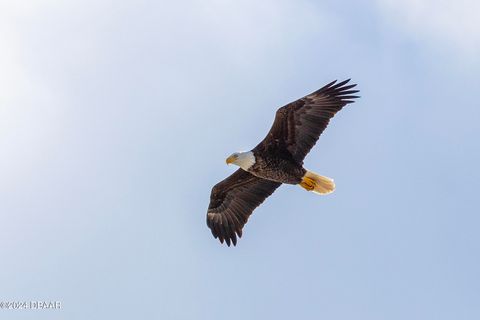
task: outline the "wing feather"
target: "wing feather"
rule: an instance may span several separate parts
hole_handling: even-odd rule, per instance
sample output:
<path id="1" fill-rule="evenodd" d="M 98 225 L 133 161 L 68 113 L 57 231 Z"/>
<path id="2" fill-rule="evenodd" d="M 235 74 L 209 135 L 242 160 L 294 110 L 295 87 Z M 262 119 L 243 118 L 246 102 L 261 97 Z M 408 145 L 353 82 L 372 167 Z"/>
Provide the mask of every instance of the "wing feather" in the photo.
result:
<path id="1" fill-rule="evenodd" d="M 219 239 L 221 243 L 226 242 L 228 246 L 237 244 L 237 237 L 242 237 L 242 229 L 255 208 L 257 207 L 282 184 L 259 178 L 241 169 L 237 171 L 216 185 L 212 189 L 210 202 L 207 214 L 207 225 L 211 230 L 214 237 Z"/>
<path id="2" fill-rule="evenodd" d="M 324 131 L 332 117 L 346 105 L 353 102 L 358 96 L 354 95 L 359 90 L 350 90 L 356 86 L 356 84 L 345 85 L 350 81 L 350 79 L 337 83 L 333 81 L 316 91 L 304 97 L 282 107 L 277 110 L 275 119 L 272 127 L 266 137 L 253 151 L 264 152 L 274 148 L 288 151 L 295 161 L 302 163 L 305 157 L 318 140 L 320 135 Z"/>

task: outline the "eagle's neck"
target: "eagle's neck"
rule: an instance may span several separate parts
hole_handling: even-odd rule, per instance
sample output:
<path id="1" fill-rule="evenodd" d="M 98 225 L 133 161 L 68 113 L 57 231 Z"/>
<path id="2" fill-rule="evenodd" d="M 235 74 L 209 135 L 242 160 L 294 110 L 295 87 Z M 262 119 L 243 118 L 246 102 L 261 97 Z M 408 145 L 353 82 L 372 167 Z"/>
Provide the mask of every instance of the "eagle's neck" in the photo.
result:
<path id="1" fill-rule="evenodd" d="M 247 151 L 249 152 L 242 152 L 238 154 L 238 158 L 235 163 L 244 170 L 247 171 L 255 164 L 255 156 L 253 152 L 251 151 Z"/>

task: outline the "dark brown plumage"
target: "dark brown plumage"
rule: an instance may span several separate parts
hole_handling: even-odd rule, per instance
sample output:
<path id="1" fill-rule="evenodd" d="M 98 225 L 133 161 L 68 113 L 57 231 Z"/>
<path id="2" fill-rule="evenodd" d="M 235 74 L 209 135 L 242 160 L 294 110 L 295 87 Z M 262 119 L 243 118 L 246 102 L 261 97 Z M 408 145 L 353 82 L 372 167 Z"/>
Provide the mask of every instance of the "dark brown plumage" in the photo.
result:
<path id="1" fill-rule="evenodd" d="M 221 242 L 226 242 L 229 247 L 232 242 L 235 246 L 238 238 L 242 236 L 242 229 L 252 212 L 257 207 L 283 183 L 296 184 L 301 182 L 307 170 L 303 169 L 303 160 L 327 126 L 331 118 L 347 104 L 352 103 L 358 90 L 352 90 L 356 85 L 346 85 L 349 79 L 338 83 L 334 81 L 314 92 L 277 110 L 274 122 L 267 136 L 252 151 L 255 157 L 255 163 L 246 171 L 241 168 L 230 176 L 213 187 L 207 214 L 207 224 L 215 238 L 219 238 Z"/>
<path id="2" fill-rule="evenodd" d="M 221 242 L 225 240 L 230 247 L 230 240 L 235 246 L 237 241 L 236 234 L 240 237 L 242 236 L 242 229 L 253 210 L 257 207 L 281 185 L 281 183 L 259 178 L 242 169 L 239 169 L 230 176 L 213 187 L 211 194 L 211 199 L 207 215 L 207 224 L 215 238 L 218 237 Z"/>
<path id="3" fill-rule="evenodd" d="M 331 118 L 347 104 L 355 101 L 351 100 L 359 97 L 351 94 L 358 93 L 358 90 L 349 90 L 356 86 L 356 84 L 346 85 L 350 79 L 337 83 L 333 81 L 320 89 L 300 99 L 286 105 L 277 110 L 275 119 L 271 129 L 263 141 L 255 147 L 254 152 L 263 153 L 269 153 L 273 152 L 280 153 L 290 156 L 299 163 L 303 163 L 304 158 L 315 144 L 321 134 L 327 126 Z"/>

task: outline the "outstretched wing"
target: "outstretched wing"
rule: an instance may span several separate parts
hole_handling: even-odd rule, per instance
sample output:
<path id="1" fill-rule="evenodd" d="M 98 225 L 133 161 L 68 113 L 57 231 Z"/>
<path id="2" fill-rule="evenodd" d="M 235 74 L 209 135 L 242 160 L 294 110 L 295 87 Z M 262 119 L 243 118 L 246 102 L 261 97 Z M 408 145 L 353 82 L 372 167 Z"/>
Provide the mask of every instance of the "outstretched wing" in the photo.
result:
<path id="1" fill-rule="evenodd" d="M 335 80 L 322 88 L 298 100 L 288 104 L 278 109 L 276 115 L 273 125 L 266 137 L 256 148 L 258 150 L 266 150 L 274 148 L 286 149 L 298 163 L 302 163 L 304 158 L 315 144 L 321 134 L 327 126 L 331 118 L 347 104 L 354 102 L 353 99 L 358 98 L 355 94 L 359 90 L 351 90 L 357 84 L 345 85 L 351 80 L 349 79 L 336 84 Z"/>
<path id="2" fill-rule="evenodd" d="M 255 208 L 257 207 L 282 184 L 259 178 L 242 169 L 238 169 L 237 171 L 213 187 L 211 193 L 210 202 L 207 214 L 207 224 L 215 238 L 218 238 L 222 244 L 224 239 L 229 247 L 232 242 L 236 246 L 237 238 L 242 236 L 242 229 Z"/>

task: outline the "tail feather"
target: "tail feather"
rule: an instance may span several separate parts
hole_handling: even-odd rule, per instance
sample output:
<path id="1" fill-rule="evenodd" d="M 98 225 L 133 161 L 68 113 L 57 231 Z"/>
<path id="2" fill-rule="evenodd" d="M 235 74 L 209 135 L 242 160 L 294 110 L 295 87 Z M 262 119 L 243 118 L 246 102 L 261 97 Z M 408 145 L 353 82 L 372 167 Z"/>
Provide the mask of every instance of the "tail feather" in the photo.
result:
<path id="1" fill-rule="evenodd" d="M 317 194 L 325 195 L 331 193 L 335 190 L 335 184 L 333 179 L 323 176 L 321 176 L 311 171 L 307 171 L 299 185 L 308 191 L 311 191 Z"/>

